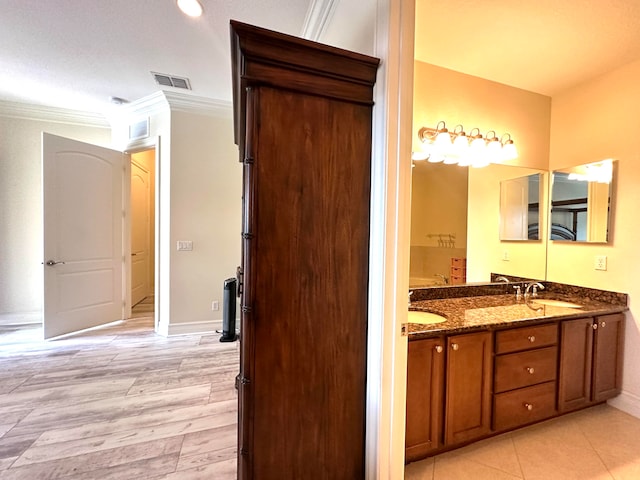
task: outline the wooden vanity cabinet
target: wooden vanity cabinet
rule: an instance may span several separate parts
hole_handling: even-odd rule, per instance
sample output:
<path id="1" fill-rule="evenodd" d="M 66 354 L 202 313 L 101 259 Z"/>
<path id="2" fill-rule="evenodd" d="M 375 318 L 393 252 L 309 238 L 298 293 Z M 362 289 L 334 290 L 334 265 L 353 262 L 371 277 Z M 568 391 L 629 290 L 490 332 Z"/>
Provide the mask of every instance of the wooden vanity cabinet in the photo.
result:
<path id="1" fill-rule="evenodd" d="M 558 405 L 558 410 L 563 413 L 586 407 L 592 404 L 602 402 L 619 394 L 621 390 L 624 328 L 624 313 L 615 314 L 571 320 L 561 322 L 561 336 Z"/>
<path id="2" fill-rule="evenodd" d="M 240 371 L 238 379 L 238 480 L 289 479 L 321 479 L 350 480 L 365 477 L 368 294 L 369 262 L 369 237 L 373 88 L 379 61 L 370 57 L 231 21 L 235 135 L 243 170 L 240 294 L 241 308 Z"/>
<path id="3" fill-rule="evenodd" d="M 442 439 L 445 355 L 444 351 L 445 341 L 443 337 L 412 341 L 408 343 L 407 385 L 406 414 L 405 459 L 408 462 L 422 458 L 441 447 Z"/>
<path id="4" fill-rule="evenodd" d="M 447 337 L 447 359 L 445 393 L 445 435 L 444 440 L 446 445 L 452 445 L 467 442 L 486 435 L 490 433 L 492 362 L 492 336 L 490 332 L 469 333 Z"/>

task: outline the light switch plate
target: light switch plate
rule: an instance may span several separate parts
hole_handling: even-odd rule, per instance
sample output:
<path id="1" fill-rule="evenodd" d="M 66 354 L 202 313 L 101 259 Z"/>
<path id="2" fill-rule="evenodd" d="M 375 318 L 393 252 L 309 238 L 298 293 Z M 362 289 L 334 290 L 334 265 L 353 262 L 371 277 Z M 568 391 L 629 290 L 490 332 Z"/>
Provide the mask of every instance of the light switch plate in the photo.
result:
<path id="1" fill-rule="evenodd" d="M 191 241 L 177 241 L 177 250 L 180 251 L 192 251 L 193 249 L 193 242 Z"/>
<path id="2" fill-rule="evenodd" d="M 595 261 L 594 266 L 595 270 L 607 271 L 607 256 L 601 255 L 597 255 L 599 256 L 595 256 Z"/>
<path id="3" fill-rule="evenodd" d="M 509 256 L 509 252 L 508 250 L 504 250 L 502 254 L 502 260 L 504 261 L 508 261 L 510 260 Z"/>

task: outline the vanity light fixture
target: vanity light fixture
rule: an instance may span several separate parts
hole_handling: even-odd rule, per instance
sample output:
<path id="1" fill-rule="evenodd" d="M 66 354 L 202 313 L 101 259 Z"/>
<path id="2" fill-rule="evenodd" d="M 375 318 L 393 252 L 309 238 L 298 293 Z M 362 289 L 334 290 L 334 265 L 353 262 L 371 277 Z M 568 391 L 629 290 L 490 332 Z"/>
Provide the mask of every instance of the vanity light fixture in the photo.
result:
<path id="1" fill-rule="evenodd" d="M 444 121 L 439 121 L 435 128 L 422 127 L 417 134 L 421 142 L 420 150 L 412 153 L 412 160 L 427 160 L 433 163 L 457 164 L 461 166 L 471 166 L 477 168 L 485 167 L 491 163 L 500 163 L 517 158 L 518 154 L 510 134 L 506 132 L 499 140 L 494 130 L 489 130 L 484 137 L 477 127 L 472 129 L 467 136 L 462 125 L 457 125 L 451 133 L 447 128 Z"/>
<path id="2" fill-rule="evenodd" d="M 198 0 L 177 0 L 177 5 L 182 12 L 191 17 L 200 17 L 203 12 L 203 8 L 201 4 Z"/>
<path id="3" fill-rule="evenodd" d="M 607 184 L 611 183 L 613 174 L 613 159 L 607 159 L 602 161 L 586 165 L 575 167 L 575 172 L 570 173 L 567 178 L 569 180 L 573 180 L 591 182 Z"/>

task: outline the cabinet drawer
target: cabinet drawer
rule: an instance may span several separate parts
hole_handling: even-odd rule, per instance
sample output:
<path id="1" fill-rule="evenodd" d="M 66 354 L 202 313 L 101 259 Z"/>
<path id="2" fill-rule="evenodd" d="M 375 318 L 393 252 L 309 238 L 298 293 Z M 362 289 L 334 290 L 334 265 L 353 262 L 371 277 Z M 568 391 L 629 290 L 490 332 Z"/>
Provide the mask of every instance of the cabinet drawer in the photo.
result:
<path id="1" fill-rule="evenodd" d="M 556 379 L 557 363 L 557 346 L 549 347 L 505 355 L 497 356 L 495 360 L 494 392 L 498 393 L 550 381 Z"/>
<path id="2" fill-rule="evenodd" d="M 450 262 L 451 267 L 459 267 L 466 268 L 466 258 L 462 258 L 452 257 L 451 260 L 451 264 Z"/>
<path id="3" fill-rule="evenodd" d="M 549 324 L 518 328 L 496 332 L 495 354 L 500 354 L 548 346 L 557 344 L 558 332 L 557 324 Z"/>
<path id="4" fill-rule="evenodd" d="M 505 430 L 545 419 L 555 415 L 555 399 L 556 393 L 555 382 L 547 382 L 547 383 L 494 395 L 494 430 Z"/>
<path id="5" fill-rule="evenodd" d="M 466 283 L 466 276 L 462 275 L 463 276 L 457 275 L 451 275 L 450 279 L 450 283 L 453 285 L 458 285 Z"/>
<path id="6" fill-rule="evenodd" d="M 450 272 L 451 276 L 465 276 L 466 274 L 466 268 L 464 267 L 457 267 L 451 266 L 450 268 Z"/>

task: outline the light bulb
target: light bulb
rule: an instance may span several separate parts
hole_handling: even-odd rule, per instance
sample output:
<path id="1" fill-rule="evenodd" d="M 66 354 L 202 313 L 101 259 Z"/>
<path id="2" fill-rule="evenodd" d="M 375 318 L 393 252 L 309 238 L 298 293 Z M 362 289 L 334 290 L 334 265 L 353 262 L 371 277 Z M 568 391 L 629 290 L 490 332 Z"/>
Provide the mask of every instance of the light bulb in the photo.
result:
<path id="1" fill-rule="evenodd" d="M 502 159 L 505 161 L 513 160 L 517 158 L 518 158 L 518 154 L 517 150 L 513 141 L 510 140 L 504 144 L 502 150 Z"/>
<path id="2" fill-rule="evenodd" d="M 181 11 L 187 15 L 193 17 L 200 17 L 203 12 L 203 8 L 198 0 L 177 0 L 177 4 Z"/>

